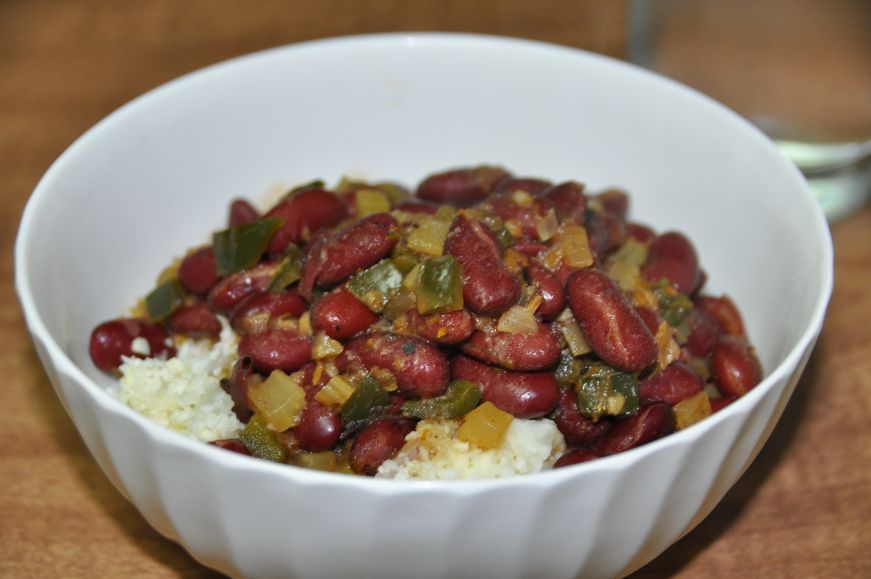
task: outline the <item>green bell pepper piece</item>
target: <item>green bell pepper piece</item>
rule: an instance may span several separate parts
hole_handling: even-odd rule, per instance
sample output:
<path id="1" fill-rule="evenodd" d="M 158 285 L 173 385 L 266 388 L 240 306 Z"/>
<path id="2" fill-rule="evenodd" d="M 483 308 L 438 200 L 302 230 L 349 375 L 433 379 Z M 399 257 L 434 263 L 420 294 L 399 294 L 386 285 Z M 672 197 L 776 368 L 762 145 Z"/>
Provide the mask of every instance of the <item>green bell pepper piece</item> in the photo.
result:
<path id="1" fill-rule="evenodd" d="M 417 297 L 417 309 L 420 314 L 443 313 L 458 310 L 463 307 L 463 290 L 461 265 L 454 257 L 446 255 L 425 260 L 421 262 L 416 291 Z"/>
<path id="2" fill-rule="evenodd" d="M 475 383 L 465 380 L 456 380 L 450 384 L 445 394 L 434 398 L 414 400 L 409 400 L 404 403 L 401 410 L 403 415 L 425 419 L 456 419 L 464 416 L 478 405 L 482 396 L 481 390 Z"/>
<path id="3" fill-rule="evenodd" d="M 226 229 L 213 234 L 213 248 L 218 276 L 224 276 L 247 269 L 257 264 L 272 237 L 282 225 L 282 219 L 263 219 L 251 223 Z"/>
<path id="4" fill-rule="evenodd" d="M 262 418 L 255 414 L 249 421 L 238 437 L 251 453 L 255 457 L 282 463 L 287 461 L 287 450 L 279 441 L 275 433 L 268 428 Z"/>
<path id="5" fill-rule="evenodd" d="M 347 289 L 375 313 L 380 313 L 384 308 L 392 292 L 400 287 L 403 280 L 403 275 L 390 259 L 384 259 L 374 265 L 354 275 L 346 284 Z"/>
<path id="6" fill-rule="evenodd" d="M 145 303 L 149 319 L 153 323 L 162 321 L 171 315 L 182 303 L 185 293 L 177 278 L 172 278 L 159 285 L 146 296 Z"/>
<path id="7" fill-rule="evenodd" d="M 576 385 L 579 411 L 586 417 L 596 420 L 603 416 L 626 416 L 635 414 L 639 408 L 638 380 L 635 374 L 623 372 L 601 363 L 593 363 L 582 368 L 580 378 Z"/>

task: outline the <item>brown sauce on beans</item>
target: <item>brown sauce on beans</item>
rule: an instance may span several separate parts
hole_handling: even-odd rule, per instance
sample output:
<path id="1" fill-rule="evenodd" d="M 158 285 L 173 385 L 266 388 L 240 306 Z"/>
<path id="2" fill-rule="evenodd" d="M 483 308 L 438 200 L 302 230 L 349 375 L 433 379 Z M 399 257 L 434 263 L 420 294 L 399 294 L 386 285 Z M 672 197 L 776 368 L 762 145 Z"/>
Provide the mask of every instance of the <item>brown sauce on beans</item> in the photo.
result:
<path id="1" fill-rule="evenodd" d="M 436 418 L 463 420 L 453 387 L 459 380 L 478 391 L 477 404 L 489 403 L 519 419 L 552 419 L 568 444 L 556 468 L 628 450 L 694 424 L 752 389 L 763 377 L 761 365 L 747 337 L 738 308 L 728 297 L 705 294 L 703 264 L 691 240 L 679 231 L 660 232 L 630 218 L 630 197 L 619 189 L 590 194 L 578 180 L 557 183 L 485 165 L 444 171 L 424 178 L 413 195 L 397 185 L 343 181 L 332 189 L 317 181 L 292 192 L 263 213 L 244 199 L 234 199 L 228 210 L 229 245 L 193 247 L 176 266 L 174 282 L 155 288 L 140 315 L 103 322 L 91 334 L 90 354 L 98 369 L 117 373 L 123 356 L 174 357 L 171 338 L 217 339 L 224 317 L 239 336 L 238 361 L 221 385 L 232 397 L 237 418 L 248 425 L 240 439 L 214 441 L 218 447 L 260 457 L 263 445 L 276 447 L 271 455 L 291 464 L 373 475 L 384 461 L 395 456 L 421 416 L 409 408 L 429 408 Z M 279 433 L 262 416 L 282 408 L 263 409 L 253 392 L 272 385 L 275 372 L 301 394 Z M 237 239 L 256 237 L 262 228 L 268 235 L 247 246 Z"/>

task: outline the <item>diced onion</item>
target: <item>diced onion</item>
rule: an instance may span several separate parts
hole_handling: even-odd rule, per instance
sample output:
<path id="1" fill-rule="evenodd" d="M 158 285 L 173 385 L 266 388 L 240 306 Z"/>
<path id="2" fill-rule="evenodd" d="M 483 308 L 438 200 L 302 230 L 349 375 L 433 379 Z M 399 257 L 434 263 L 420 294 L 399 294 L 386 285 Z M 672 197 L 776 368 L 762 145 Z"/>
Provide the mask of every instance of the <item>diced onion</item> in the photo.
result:
<path id="1" fill-rule="evenodd" d="M 312 358 L 315 360 L 322 360 L 327 358 L 334 357 L 342 353 L 343 347 L 340 342 L 329 337 L 325 332 L 321 331 L 316 334 L 312 343 Z"/>
<path id="2" fill-rule="evenodd" d="M 501 446 L 507 431 L 513 419 L 512 415 L 500 409 L 489 401 L 482 404 L 468 413 L 463 420 L 457 431 L 457 438 L 473 446 L 483 449 L 493 449 Z"/>
<path id="3" fill-rule="evenodd" d="M 564 226 L 560 242 L 565 262 L 569 267 L 578 268 L 585 268 L 593 265 L 594 259 L 589 245 L 589 241 L 586 229 L 578 224 L 566 223 Z"/>
<path id="4" fill-rule="evenodd" d="M 341 376 L 338 375 L 331 378 L 330 381 L 315 394 L 314 399 L 322 404 L 340 406 L 345 403 L 354 391 L 355 387 Z"/>
<path id="5" fill-rule="evenodd" d="M 298 424 L 301 414 L 305 407 L 305 392 L 301 385 L 302 381 L 302 372 L 295 372 L 289 376 L 280 370 L 275 370 L 261 384 L 253 385 L 249 390 L 249 398 L 256 412 L 266 420 L 270 429 L 278 432 L 282 432 Z"/>
<path id="6" fill-rule="evenodd" d="M 301 334 L 307 336 L 313 336 L 313 329 L 311 323 L 310 312 L 306 310 L 300 317 L 298 321 L 298 329 Z"/>
<path id="7" fill-rule="evenodd" d="M 354 199 L 357 216 L 359 218 L 376 213 L 390 211 L 391 207 L 389 198 L 384 192 L 372 189 L 361 189 L 356 192 Z"/>
<path id="8" fill-rule="evenodd" d="M 524 306 L 515 305 L 501 315 L 496 326 L 498 331 L 521 334 L 533 334 L 539 331 L 539 325 L 534 316 L 534 311 Z"/>
<path id="9" fill-rule="evenodd" d="M 420 220 L 415 228 L 410 232 L 407 243 L 409 248 L 415 251 L 436 257 L 442 255 L 444 243 L 451 226 L 451 222 L 433 217 L 429 217 Z"/>
<path id="10" fill-rule="evenodd" d="M 674 405 L 673 408 L 677 425 L 679 429 L 684 429 L 709 416 L 712 414 L 712 408 L 708 394 L 704 391 L 701 391 L 696 394 Z"/>
<path id="11" fill-rule="evenodd" d="M 547 213 L 536 221 L 536 228 L 540 241 L 547 241 L 559 232 L 559 222 L 555 210 L 552 208 L 547 211 Z"/>
<path id="12" fill-rule="evenodd" d="M 569 315 L 568 319 L 560 320 L 560 328 L 573 357 L 579 357 L 592 351 L 592 350 L 578 323 Z"/>
<path id="13" fill-rule="evenodd" d="M 680 357 L 681 350 L 680 347 L 674 339 L 671 327 L 664 321 L 660 323 L 655 336 L 655 341 L 657 348 L 657 365 L 660 370 L 664 369 L 674 361 Z"/>

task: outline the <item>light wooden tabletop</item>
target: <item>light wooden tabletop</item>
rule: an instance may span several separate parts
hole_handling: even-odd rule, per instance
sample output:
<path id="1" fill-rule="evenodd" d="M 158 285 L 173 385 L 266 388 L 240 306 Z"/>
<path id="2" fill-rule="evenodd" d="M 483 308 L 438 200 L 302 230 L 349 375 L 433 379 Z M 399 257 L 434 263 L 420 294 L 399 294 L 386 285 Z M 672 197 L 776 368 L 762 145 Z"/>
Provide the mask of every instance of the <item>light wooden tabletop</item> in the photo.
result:
<path id="1" fill-rule="evenodd" d="M 581 47 L 616 56 L 624 55 L 625 6 L 620 2 L 426 0 L 245 2 L 208 0 L 131 2 L 0 1 L 0 186 L 2 209 L 0 268 L 0 375 L 5 376 L 0 422 L 0 577 L 211 577 L 217 575 L 194 561 L 183 549 L 158 535 L 111 485 L 86 450 L 42 370 L 26 332 L 13 288 L 13 243 L 23 206 L 44 170 L 77 136 L 118 106 L 154 86 L 202 66 L 259 49 L 317 37 L 396 30 L 457 30 L 529 37 Z M 705 521 L 635 576 L 640 577 L 870 577 L 871 569 L 871 290 L 871 205 L 833 225 L 836 286 L 822 336 L 784 416 L 757 460 Z"/>

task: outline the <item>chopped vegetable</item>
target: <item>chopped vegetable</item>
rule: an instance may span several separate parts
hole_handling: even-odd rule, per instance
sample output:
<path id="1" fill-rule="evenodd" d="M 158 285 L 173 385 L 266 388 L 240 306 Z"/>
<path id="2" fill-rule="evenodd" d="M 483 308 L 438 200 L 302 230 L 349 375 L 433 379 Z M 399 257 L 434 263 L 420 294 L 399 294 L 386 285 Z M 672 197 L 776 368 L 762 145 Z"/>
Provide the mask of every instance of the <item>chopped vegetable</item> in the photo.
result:
<path id="1" fill-rule="evenodd" d="M 589 344 L 579 325 L 572 314 L 570 310 L 565 310 L 557 319 L 557 323 L 573 357 L 578 357 L 593 351 Z"/>
<path id="2" fill-rule="evenodd" d="M 463 307 L 463 291 L 461 267 L 458 261 L 452 256 L 442 256 L 421 261 L 416 291 L 418 312 L 422 314 L 435 313 L 443 313 L 458 310 Z"/>
<path id="3" fill-rule="evenodd" d="M 693 307 L 692 302 L 688 297 L 680 293 L 667 282 L 657 282 L 651 289 L 658 301 L 660 314 L 664 320 L 674 327 L 678 327 L 684 320 Z"/>
<path id="4" fill-rule="evenodd" d="M 224 276 L 253 267 L 258 262 L 275 232 L 280 228 L 282 223 L 282 219 L 264 219 L 247 224 L 230 228 L 217 232 L 213 236 L 213 248 L 218 276 Z"/>
<path id="5" fill-rule="evenodd" d="M 343 405 L 351 396 L 355 392 L 355 387 L 342 376 L 333 376 L 330 381 L 317 392 L 314 397 L 318 402 L 327 405 Z"/>
<path id="6" fill-rule="evenodd" d="M 482 404 L 467 414 L 457 431 L 457 438 L 473 446 L 483 449 L 493 449 L 498 447 L 502 444 L 509 426 L 513 420 L 513 416 L 497 407 L 491 402 L 487 401 Z"/>
<path id="7" fill-rule="evenodd" d="M 549 240 L 557 234 L 559 230 L 559 222 L 557 218 L 555 210 L 551 208 L 541 217 L 535 222 L 536 230 L 540 240 L 545 241 Z"/>
<path id="8" fill-rule="evenodd" d="M 451 221 L 441 220 L 434 216 L 428 216 L 421 219 L 411 231 L 408 237 L 408 247 L 413 250 L 418 252 L 437 257 L 443 255 L 443 246 L 451 225 Z"/>
<path id="9" fill-rule="evenodd" d="M 268 291 L 277 293 L 282 291 L 300 279 L 301 273 L 301 261 L 302 257 L 299 247 L 294 244 L 289 244 L 278 266 L 268 287 Z"/>
<path id="10" fill-rule="evenodd" d="M 701 391 L 696 394 L 679 402 L 673 406 L 676 422 L 679 429 L 684 429 L 709 416 L 712 414 L 712 408 L 708 394 L 704 391 Z"/>
<path id="11" fill-rule="evenodd" d="M 354 201 L 358 219 L 371 214 L 390 211 L 391 205 L 390 200 L 385 192 L 374 189 L 359 189 L 354 196 Z"/>
<path id="12" fill-rule="evenodd" d="M 297 325 L 299 333 L 306 336 L 313 336 L 313 329 L 311 323 L 311 316 L 310 311 L 306 311 L 299 317 Z"/>
<path id="13" fill-rule="evenodd" d="M 414 400 L 408 400 L 402 406 L 403 415 L 426 419 L 455 419 L 460 418 L 476 407 L 481 398 L 482 394 L 478 386 L 472 382 L 465 380 L 456 380 L 449 385 L 446 393 L 435 398 Z"/>
<path id="14" fill-rule="evenodd" d="M 565 386 L 572 386 L 576 384 L 580 378 L 581 374 L 582 363 L 571 355 L 568 351 L 562 351 L 560 359 L 554 371 L 555 378 L 560 385 Z"/>
<path id="15" fill-rule="evenodd" d="M 389 395 L 382 390 L 378 382 L 370 374 L 366 374 L 346 401 L 341 407 L 340 414 L 347 424 L 367 420 L 389 404 Z"/>
<path id="16" fill-rule="evenodd" d="M 293 462 L 298 466 L 311 469 L 332 472 L 338 467 L 338 458 L 334 452 L 329 450 L 327 451 L 310 453 L 306 452 L 299 453 L 293 456 Z"/>
<path id="17" fill-rule="evenodd" d="M 564 260 L 566 265 L 575 268 L 585 268 L 593 265 L 594 259 L 589 244 L 587 232 L 585 228 L 579 225 L 570 223 L 563 224 L 563 230 L 559 241 L 562 251 Z"/>
<path id="18" fill-rule="evenodd" d="M 249 421 L 239 436 L 241 441 L 254 457 L 282 463 L 287 461 L 287 452 L 285 448 L 279 441 L 275 432 L 268 428 L 264 419 L 260 416 L 255 414 Z"/>
<path id="19" fill-rule="evenodd" d="M 498 331 L 520 334 L 536 334 L 539 330 L 539 324 L 534 315 L 534 310 L 526 306 L 515 305 L 510 308 L 501 315 L 496 326 Z"/>
<path id="20" fill-rule="evenodd" d="M 301 414 L 305 407 L 305 392 L 301 385 L 302 379 L 302 372 L 296 372 L 289 376 L 280 370 L 273 370 L 263 383 L 252 386 L 249 390 L 248 397 L 257 414 L 261 416 L 272 430 L 282 432 L 298 424 Z"/>
<path id="21" fill-rule="evenodd" d="M 392 291 L 398 288 L 402 285 L 403 278 L 402 274 L 389 259 L 383 259 L 374 265 L 354 275 L 347 283 L 347 289 L 374 312 L 379 313 L 384 309 Z"/>
<path id="22" fill-rule="evenodd" d="M 149 319 L 153 323 L 161 321 L 165 319 L 173 313 L 182 303 L 184 296 L 184 291 L 177 278 L 170 278 L 159 285 L 145 297 L 145 304 Z"/>
<path id="23" fill-rule="evenodd" d="M 641 268 L 647 259 L 648 251 L 648 246 L 629 237 L 623 245 L 607 258 L 604 268 L 606 272 L 616 281 L 620 288 L 627 292 L 637 288 L 641 285 Z"/>
<path id="24" fill-rule="evenodd" d="M 314 336 L 312 343 L 312 358 L 317 361 L 336 356 L 342 353 L 344 348 L 341 342 L 329 337 L 325 332 L 321 331 Z"/>
<path id="25" fill-rule="evenodd" d="M 681 353 L 681 348 L 674 338 L 672 328 L 664 320 L 658 327 L 655 337 L 655 341 L 657 349 L 657 366 L 659 370 L 663 370 L 673 362 L 679 358 Z"/>
<path id="26" fill-rule="evenodd" d="M 413 291 L 403 287 L 392 293 L 382 312 L 385 319 L 392 322 L 399 319 L 412 308 L 416 306 L 416 297 Z"/>
<path id="27" fill-rule="evenodd" d="M 617 370 L 601 363 L 594 363 L 582 368 L 580 380 L 576 384 L 579 411 L 586 417 L 596 420 L 603 416 L 628 416 L 636 413 L 639 408 L 638 381 L 635 375 Z"/>
<path id="28" fill-rule="evenodd" d="M 402 247 L 398 245 L 391 258 L 394 266 L 404 275 L 408 274 L 420 261 L 420 259 L 418 255 L 408 250 L 407 247 Z"/>

